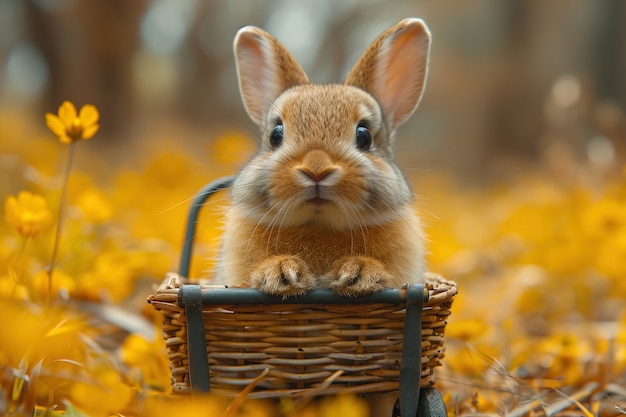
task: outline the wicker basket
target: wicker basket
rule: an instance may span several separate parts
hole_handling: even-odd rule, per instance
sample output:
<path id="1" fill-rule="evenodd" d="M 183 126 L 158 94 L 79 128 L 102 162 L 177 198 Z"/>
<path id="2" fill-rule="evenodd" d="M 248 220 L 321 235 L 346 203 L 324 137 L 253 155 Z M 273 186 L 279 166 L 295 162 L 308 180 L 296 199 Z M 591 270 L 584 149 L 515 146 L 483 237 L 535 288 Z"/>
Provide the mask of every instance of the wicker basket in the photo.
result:
<path id="1" fill-rule="evenodd" d="M 334 394 L 341 392 L 366 393 L 398 390 L 406 305 L 402 303 L 388 304 L 291 304 L 278 303 L 267 305 L 203 305 L 202 312 L 212 391 L 227 395 L 235 395 L 252 382 L 257 385 L 249 397 L 265 397 Z M 170 362 L 174 392 L 190 392 L 189 365 L 187 339 L 187 320 L 184 309 L 179 306 L 179 288 L 186 282 L 175 274 L 170 274 L 149 301 L 163 316 L 163 331 Z M 443 335 L 453 298 L 457 291 L 456 283 L 429 274 L 424 287 L 428 292 L 428 300 L 424 302 L 421 315 L 422 327 L 421 387 L 430 387 L 435 383 L 434 368 L 440 365 L 445 352 Z M 202 284 L 203 291 L 218 288 Z"/>

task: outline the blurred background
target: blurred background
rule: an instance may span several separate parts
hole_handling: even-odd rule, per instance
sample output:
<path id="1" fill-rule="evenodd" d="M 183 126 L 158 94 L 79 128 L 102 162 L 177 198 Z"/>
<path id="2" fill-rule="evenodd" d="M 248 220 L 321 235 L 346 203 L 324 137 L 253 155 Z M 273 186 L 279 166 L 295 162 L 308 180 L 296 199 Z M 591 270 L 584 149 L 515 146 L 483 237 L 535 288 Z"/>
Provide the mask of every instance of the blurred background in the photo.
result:
<path id="1" fill-rule="evenodd" d="M 231 43 L 237 29 L 249 23 L 264 28 L 284 43 L 315 82 L 340 82 L 359 55 L 380 32 L 405 16 L 424 17 L 433 34 L 431 69 L 426 94 L 415 116 L 399 131 L 399 164 L 419 172 L 449 171 L 465 181 L 503 180 L 523 167 L 548 166 L 551 171 L 571 172 L 566 168 L 581 163 L 603 170 L 620 169 L 626 136 L 626 3 L 620 0 L 592 2 L 583 0 L 523 1 L 479 0 L 452 2 L 385 0 L 303 1 L 281 0 L 132 0 L 82 1 L 74 0 L 0 0 L 0 109 L 32 116 L 33 123 L 44 128 L 42 113 L 55 111 L 63 100 L 96 105 L 101 113 L 101 138 L 92 144 L 126 161 L 141 159 L 141 151 L 157 145 L 155 139 L 161 136 L 195 150 L 201 148 L 225 131 L 236 129 L 254 138 L 256 129 L 245 114 L 239 97 Z M 247 159 L 247 149 L 238 160 L 241 164 Z"/>
<path id="2" fill-rule="evenodd" d="M 458 415 L 504 415 L 529 398 L 541 398 L 542 405 L 562 400 L 560 387 L 584 388 L 588 382 L 599 382 L 610 397 L 602 417 L 617 417 L 616 404 L 626 405 L 626 187 L 626 0 L 471 0 L 465 1 L 367 0 L 0 0 L 0 196 L 5 202 L 27 189 L 48 203 L 38 212 L 50 215 L 60 212 L 63 190 L 67 190 L 55 278 L 50 286 L 46 273 L 55 241 L 52 224 L 37 237 L 24 237 L 7 222 L 0 222 L 0 306 L 12 319 L 35 310 L 16 300 L 46 301 L 52 291 L 60 299 L 78 300 L 78 311 L 89 307 L 101 343 L 113 350 L 139 332 L 132 323 L 139 314 L 157 323 L 158 333 L 149 322 L 140 329 L 143 336 L 160 335 L 160 319 L 145 300 L 168 271 L 177 269 L 188 203 L 202 185 L 218 177 L 234 173 L 254 152 L 258 130 L 246 115 L 239 96 L 231 43 L 238 28 L 251 24 L 264 28 L 284 43 L 315 82 L 340 82 L 359 56 L 378 34 L 406 16 L 422 17 L 429 25 L 433 38 L 429 80 L 419 110 L 398 132 L 397 159 L 417 193 L 417 206 L 429 237 L 428 268 L 460 284 L 448 330 L 446 360 L 438 381 L 446 393 L 446 405 Z M 46 128 L 44 114 L 55 113 L 64 100 L 98 106 L 101 129 L 94 138 L 77 146 L 71 178 L 65 189 L 62 175 L 70 150 Z M 0 395 L 36 385 L 24 383 L 22 357 L 35 344 L 42 354 L 30 361 L 39 376 L 39 366 L 66 366 L 70 360 L 56 361 L 48 342 L 32 342 L 32 329 L 17 318 L 9 322 L 24 337 L 0 339 L 0 377 Z M 190 278 L 209 276 L 218 248 L 226 196 L 213 198 L 201 213 Z M 169 372 L 159 336 L 137 355 L 144 387 L 169 389 Z M 39 385 L 59 388 L 42 395 L 41 405 L 64 404 L 72 384 L 55 381 Z M 95 306 L 109 308 L 113 305 L 131 313 L 122 319 Z M 83 404 L 106 404 L 114 401 L 87 397 Z M 101 372 L 85 364 L 89 382 Z M 108 414 L 128 415 L 127 409 L 117 408 Z M 57 323 L 34 316 L 31 323 Z M 587 408 L 596 412 L 599 399 Z"/>

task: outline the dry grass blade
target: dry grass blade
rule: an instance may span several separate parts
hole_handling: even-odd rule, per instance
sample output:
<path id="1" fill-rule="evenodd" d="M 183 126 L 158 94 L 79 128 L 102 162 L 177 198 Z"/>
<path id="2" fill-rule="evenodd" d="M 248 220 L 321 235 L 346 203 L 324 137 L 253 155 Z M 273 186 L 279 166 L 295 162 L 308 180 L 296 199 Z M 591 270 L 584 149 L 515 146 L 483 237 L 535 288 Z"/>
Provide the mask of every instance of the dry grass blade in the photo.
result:
<path id="1" fill-rule="evenodd" d="M 40 359 L 30 371 L 29 377 L 27 383 L 27 389 L 25 393 L 25 397 L 23 401 L 24 411 L 25 415 L 34 415 L 37 397 L 36 396 L 36 390 L 37 382 L 40 376 L 42 370 L 44 359 Z"/>
<path id="2" fill-rule="evenodd" d="M 541 406 L 542 402 L 539 400 L 534 400 L 530 402 L 516 408 L 510 412 L 505 415 L 508 417 L 520 417 L 524 416 L 528 414 L 534 409 Z"/>
<path id="3" fill-rule="evenodd" d="M 622 414 L 626 414 L 626 407 L 622 406 L 615 401 L 609 397 L 609 400 L 613 403 L 615 404 L 615 408 L 618 412 L 618 413 Z"/>
<path id="4" fill-rule="evenodd" d="M 233 417 L 246 400 L 249 394 L 262 379 L 268 374 L 270 369 L 266 367 L 266 369 L 241 391 L 228 407 L 222 417 Z"/>
<path id="5" fill-rule="evenodd" d="M 622 397 L 626 397 L 626 388 L 614 383 L 608 383 L 604 388 L 604 390 L 608 393 L 615 394 Z"/>
<path id="6" fill-rule="evenodd" d="M 581 404 L 580 400 L 587 398 L 598 388 L 599 384 L 596 382 L 590 382 L 579 391 L 571 395 L 567 395 L 559 390 L 555 390 L 560 396 L 564 397 L 564 399 L 544 408 L 548 417 L 555 415 L 555 414 L 564 410 L 573 404 L 574 404 L 588 417 L 593 417 L 594 414 Z"/>
<path id="7" fill-rule="evenodd" d="M 327 378 L 318 386 L 307 392 L 305 396 L 299 400 L 296 404 L 296 408 L 300 408 L 304 407 L 309 404 L 312 399 L 316 396 L 322 394 L 324 390 L 330 386 L 334 380 L 343 374 L 345 372 L 342 370 L 338 370 L 331 375 Z"/>

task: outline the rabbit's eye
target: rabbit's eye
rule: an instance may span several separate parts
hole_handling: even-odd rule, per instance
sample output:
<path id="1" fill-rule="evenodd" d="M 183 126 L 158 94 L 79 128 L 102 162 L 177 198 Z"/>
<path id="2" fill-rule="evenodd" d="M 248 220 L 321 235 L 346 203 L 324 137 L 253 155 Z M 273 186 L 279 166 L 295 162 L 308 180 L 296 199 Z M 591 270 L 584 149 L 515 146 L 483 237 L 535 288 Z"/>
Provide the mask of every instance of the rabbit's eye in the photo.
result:
<path id="1" fill-rule="evenodd" d="M 365 151 L 370 149 L 372 143 L 372 139 L 370 134 L 368 130 L 365 126 L 359 125 L 356 130 L 356 145 L 359 150 Z"/>
<path id="2" fill-rule="evenodd" d="M 283 139 L 283 135 L 284 129 L 282 124 L 277 124 L 272 130 L 270 136 L 270 144 L 272 148 L 276 148 L 280 146 L 282 143 Z"/>

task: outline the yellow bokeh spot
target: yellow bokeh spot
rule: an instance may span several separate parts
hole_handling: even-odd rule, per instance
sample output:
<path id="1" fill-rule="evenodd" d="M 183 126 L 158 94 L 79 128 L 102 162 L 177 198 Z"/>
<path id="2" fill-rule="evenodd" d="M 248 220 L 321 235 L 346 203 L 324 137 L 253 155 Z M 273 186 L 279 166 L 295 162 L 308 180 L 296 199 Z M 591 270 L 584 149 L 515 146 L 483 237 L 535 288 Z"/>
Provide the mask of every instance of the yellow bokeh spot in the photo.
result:
<path id="1" fill-rule="evenodd" d="M 141 415 L 156 417 L 167 417 L 178 416 L 195 417 L 222 416 L 229 403 L 229 400 L 215 395 L 197 395 L 192 397 L 177 397 L 149 396 L 141 401 Z"/>
<path id="2" fill-rule="evenodd" d="M 123 382 L 118 372 L 112 368 L 104 365 L 100 365 L 95 368 L 90 370 L 90 375 L 96 379 L 93 381 L 79 381 L 73 384 L 70 394 L 73 402 L 82 410 L 94 417 L 104 417 L 124 408 L 130 402 L 135 392 Z"/>
<path id="3" fill-rule="evenodd" d="M 232 131 L 221 135 L 213 142 L 210 149 L 211 155 L 219 164 L 230 165 L 240 165 L 244 162 L 247 161 L 254 152 L 256 148 L 254 141 L 247 135 L 242 132 Z"/>
<path id="4" fill-rule="evenodd" d="M 110 201 L 106 198 L 102 192 L 94 188 L 85 189 L 78 197 L 77 204 L 81 210 L 85 219 L 90 222 L 96 224 L 101 224 L 111 219 L 114 213 L 114 208 Z"/>
<path id="5" fill-rule="evenodd" d="M 487 332 L 489 328 L 484 319 L 469 319 L 465 320 L 453 320 L 446 328 L 446 338 L 456 339 L 464 341 L 469 341 L 478 338 Z"/>
<path id="6" fill-rule="evenodd" d="M 333 397 L 325 398 L 319 404 L 317 413 L 318 417 L 334 417 L 338 416 L 345 417 L 369 417 L 369 410 L 367 402 L 353 395 L 347 394 L 342 394 Z"/>

